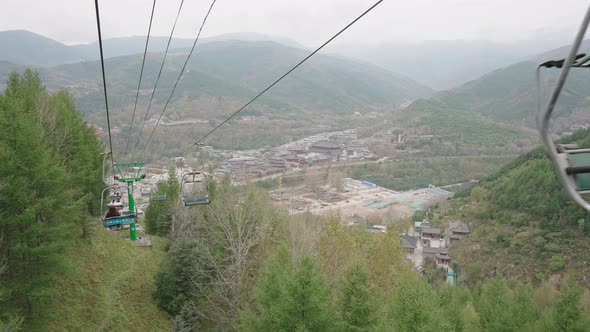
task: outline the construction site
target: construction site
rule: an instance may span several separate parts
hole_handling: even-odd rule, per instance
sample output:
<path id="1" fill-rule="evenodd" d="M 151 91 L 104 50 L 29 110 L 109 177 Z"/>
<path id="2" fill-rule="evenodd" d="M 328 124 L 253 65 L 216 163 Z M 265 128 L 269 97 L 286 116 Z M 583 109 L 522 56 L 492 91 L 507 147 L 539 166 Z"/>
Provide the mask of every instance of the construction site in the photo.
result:
<path id="1" fill-rule="evenodd" d="M 326 215 L 337 212 L 340 216 L 346 219 L 367 218 L 375 216 L 388 217 L 395 219 L 406 219 L 416 212 L 425 210 L 430 206 L 453 196 L 452 192 L 432 186 L 425 188 L 407 191 L 399 192 L 378 186 L 370 182 L 346 178 L 340 189 L 328 186 L 324 186 L 313 189 L 308 185 L 299 186 L 290 188 L 280 188 L 270 192 L 271 198 L 277 203 L 288 209 L 291 214 L 307 212 L 320 215 Z"/>

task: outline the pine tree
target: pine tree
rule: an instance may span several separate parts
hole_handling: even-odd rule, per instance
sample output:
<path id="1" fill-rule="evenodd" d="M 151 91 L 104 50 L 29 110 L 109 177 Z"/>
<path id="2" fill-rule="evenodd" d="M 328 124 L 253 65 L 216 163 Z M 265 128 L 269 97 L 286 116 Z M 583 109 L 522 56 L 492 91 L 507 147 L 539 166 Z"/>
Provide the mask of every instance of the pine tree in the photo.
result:
<path id="1" fill-rule="evenodd" d="M 170 250 L 162 262 L 161 267 L 155 277 L 156 289 L 154 296 L 161 308 L 172 314 L 178 314 L 181 310 L 186 302 L 190 299 L 190 291 L 194 266 L 194 249 L 196 245 L 195 241 L 184 240 L 178 242 Z"/>
<path id="2" fill-rule="evenodd" d="M 240 328 L 246 331 L 328 331 L 334 329 L 333 313 L 329 289 L 322 278 L 318 267 L 311 257 L 303 256 L 298 261 L 295 269 L 289 268 L 289 256 L 284 248 L 278 256 L 270 260 L 257 288 L 255 302 L 255 311 L 242 311 L 240 316 L 241 320 Z"/>
<path id="3" fill-rule="evenodd" d="M 50 294 L 38 291 L 47 282 L 44 278 L 60 259 L 59 254 L 66 244 L 68 229 L 77 213 L 77 206 L 72 203 L 72 193 L 65 180 L 66 174 L 59 155 L 52 153 L 51 148 L 44 138 L 37 112 L 46 95 L 39 79 L 34 73 L 28 71 L 21 77 L 15 73 L 11 75 L 0 109 L 0 125 L 0 148 L 3 159 L 0 168 L 0 178 L 4 179 L 3 193 L 0 197 L 0 214 L 4 214 L 0 226 L 6 239 L 1 252 L 6 254 L 10 268 L 5 276 L 11 281 L 13 290 L 11 298 L 14 307 L 25 308 L 29 313 L 32 309 L 34 304 L 49 298 Z"/>
<path id="4" fill-rule="evenodd" d="M 343 331 L 369 331 L 373 329 L 374 321 L 374 306 L 367 273 L 361 265 L 355 264 L 348 269 L 342 281 L 341 289 L 338 302 L 339 312 L 341 323 L 339 329 Z"/>
<path id="5" fill-rule="evenodd" d="M 439 305 L 437 295 L 433 291 L 429 284 L 422 278 L 410 276 L 404 276 L 396 285 L 395 292 L 388 317 L 382 330 L 409 331 L 446 330 L 450 330 L 449 322 L 445 319 Z"/>
<path id="6" fill-rule="evenodd" d="M 582 293 L 579 288 L 575 287 L 574 285 L 568 284 L 561 291 L 561 293 L 553 307 L 553 327 L 555 331 L 585 331 L 586 325 L 583 320 L 583 310 L 580 301 Z"/>
<path id="7" fill-rule="evenodd" d="M 22 75 L 16 73 L 10 74 L 4 94 L 0 96 L 0 235 L 0 257 L 6 260 L 7 268 L 4 274 L 0 275 L 0 283 L 5 291 L 0 298 L 0 320 L 14 325 L 20 321 L 9 318 L 21 316 L 26 319 L 43 312 L 52 298 L 54 290 L 49 287 L 52 275 L 60 271 L 63 250 L 72 243 L 74 238 L 79 236 L 72 231 L 79 224 L 82 229 L 82 235 L 86 235 L 85 227 L 89 213 L 93 212 L 102 186 L 100 163 L 101 144 L 82 118 L 76 111 L 71 97 L 65 93 L 48 94 L 36 73 L 27 69 Z"/>
<path id="8" fill-rule="evenodd" d="M 538 308 L 533 301 L 532 287 L 516 283 L 511 288 L 506 280 L 500 279 L 493 279 L 483 284 L 476 295 L 475 305 L 480 317 L 482 329 L 486 331 L 511 331 L 520 330 L 524 327 L 532 325 L 541 316 Z"/>
<path id="9" fill-rule="evenodd" d="M 168 198 L 164 201 L 159 201 L 153 202 L 149 205 L 145 215 L 145 220 L 146 228 L 148 233 L 162 236 L 166 236 L 170 233 L 170 229 L 172 221 L 172 209 L 177 205 L 179 192 L 179 184 L 176 175 L 176 169 L 172 166 L 168 171 L 169 176 L 168 181 L 160 183 L 158 190 L 155 195 L 164 195 Z"/>
<path id="10" fill-rule="evenodd" d="M 479 320 L 479 316 L 475 308 L 472 303 L 468 302 L 465 306 L 461 311 L 460 316 L 461 318 L 462 330 L 466 332 L 476 332 L 481 331 L 481 326 Z"/>
<path id="11" fill-rule="evenodd" d="M 283 322 L 287 324 L 286 326 L 291 326 L 308 331 L 326 331 L 332 329 L 333 319 L 333 315 L 330 296 L 330 292 L 321 275 L 316 262 L 308 255 L 301 257 L 299 261 L 291 282 L 288 286 L 286 292 L 287 303 L 286 310 L 286 318 Z"/>

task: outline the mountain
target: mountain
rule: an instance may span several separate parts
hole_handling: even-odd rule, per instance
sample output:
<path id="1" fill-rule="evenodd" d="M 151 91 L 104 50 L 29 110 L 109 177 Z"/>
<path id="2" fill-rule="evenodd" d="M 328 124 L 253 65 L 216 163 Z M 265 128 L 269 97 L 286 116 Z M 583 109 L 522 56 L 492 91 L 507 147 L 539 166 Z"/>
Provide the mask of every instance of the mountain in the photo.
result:
<path id="1" fill-rule="evenodd" d="M 542 148 L 540 147 L 518 158 L 498 172 L 481 180 L 476 187 L 470 189 L 449 202 L 444 211 L 436 211 L 435 215 L 440 212 L 437 223 L 442 225 L 450 221 L 460 220 L 469 223 L 472 231 L 470 236 L 451 246 L 451 253 L 466 281 L 472 283 L 496 276 L 536 283 L 557 278 L 566 275 L 587 286 L 590 282 L 587 277 L 590 272 L 587 254 L 590 248 L 587 238 L 590 233 L 590 220 L 587 213 L 567 197 L 553 167 Z M 582 147 L 590 147 L 590 130 L 583 130 L 562 140 L 562 143 L 577 143 Z"/>
<path id="2" fill-rule="evenodd" d="M 105 39 L 103 42 L 104 54 L 108 58 L 137 54 L 143 54 L 145 48 L 146 36 L 132 36 L 130 37 L 124 37 Z M 201 44 L 224 41 L 245 41 L 249 42 L 270 41 L 290 47 L 301 48 L 305 48 L 295 41 L 285 38 L 271 36 L 255 33 L 229 33 L 206 38 L 202 38 L 198 41 Z M 98 42 L 92 42 L 94 43 L 74 45 L 70 47 L 76 52 L 83 55 L 86 60 L 99 60 L 99 55 Z M 168 37 L 160 36 L 151 36 L 148 46 L 148 52 L 152 52 L 157 53 L 165 51 L 168 41 Z M 170 43 L 170 50 L 186 49 L 191 47 L 194 41 L 192 38 L 173 38 Z"/>
<path id="3" fill-rule="evenodd" d="M 15 71 L 20 72 L 24 71 L 26 68 L 26 66 L 0 60 L 0 82 L 6 82 L 11 72 Z M 1 83 L 0 86 L 1 87 L 4 83 Z"/>
<path id="4" fill-rule="evenodd" d="M 0 61 L 4 61 L 26 65 L 35 66 L 48 66 L 66 63 L 82 61 L 84 57 L 70 47 L 56 41 L 34 33 L 24 30 L 14 30 L 10 31 L 0 31 Z"/>
<path id="5" fill-rule="evenodd" d="M 461 85 L 494 70 L 523 60 L 533 55 L 565 44 L 564 40 L 555 40 L 539 38 L 538 40 L 527 41 L 515 43 L 498 43 L 483 41 L 426 41 L 410 44 L 385 43 L 380 45 L 339 45 L 332 48 L 336 53 L 351 57 L 363 59 L 390 70 L 404 75 L 438 90 L 447 90 Z"/>
<path id="6" fill-rule="evenodd" d="M 98 41 L 89 44 L 67 45 L 35 33 L 24 30 L 10 30 L 8 31 L 0 31 L 0 61 L 4 61 L 31 66 L 51 66 L 86 61 L 99 60 Z M 108 58 L 144 53 L 146 36 L 131 36 L 129 37 L 103 39 L 104 56 Z M 204 43 L 224 41 L 248 41 L 252 42 L 265 41 L 272 41 L 286 46 L 300 48 L 305 48 L 291 39 L 255 33 L 230 33 L 201 39 L 200 43 Z M 164 52 L 169 37 L 160 36 L 152 36 L 149 43 L 148 52 Z M 194 40 L 190 38 L 172 38 L 170 45 L 170 50 L 191 48 Z"/>
<path id="7" fill-rule="evenodd" d="M 547 60 L 563 58 L 569 51 L 569 47 L 563 47 L 536 56 L 527 60 L 494 71 L 465 84 L 460 87 L 439 93 L 429 100 L 418 100 L 408 107 L 407 111 L 419 111 L 423 110 L 440 111 L 461 111 L 475 113 L 499 121 L 536 128 L 536 116 L 538 92 L 535 77 L 536 65 Z M 590 107 L 590 102 L 586 96 L 590 96 L 590 77 L 586 71 L 578 69 L 571 72 L 563 92 L 560 98 L 555 112 L 556 124 L 555 130 L 559 132 L 568 131 L 572 125 L 579 124 L 590 120 L 587 111 Z M 559 70 L 555 69 L 542 69 L 542 107 L 546 101 L 555 83 Z M 589 48 L 585 45 L 584 50 Z"/>
<path id="8" fill-rule="evenodd" d="M 432 90 L 409 79 L 370 64 L 347 60 L 324 55 L 317 55 L 285 79 L 260 100 L 262 104 L 275 109 L 284 109 L 294 112 L 299 110 L 324 111 L 336 113 L 351 113 L 355 111 L 383 111 L 390 110 L 419 97 L 429 96 Z M 244 101 L 253 96 L 307 55 L 307 51 L 271 42 L 224 41 L 201 44 L 194 55 L 177 89 L 173 102 L 199 99 L 204 96 L 225 97 Z M 99 62 L 89 61 L 39 69 L 39 73 L 50 89 L 59 89 L 65 87 L 75 96 L 82 111 L 87 114 L 102 109 L 102 92 L 98 90 L 100 79 Z M 131 105 L 134 100 L 141 63 L 141 55 L 133 55 L 106 59 L 106 67 L 111 105 L 115 107 L 125 107 Z M 154 101 L 160 106 L 164 103 L 186 57 L 186 51 L 177 50 L 169 55 Z M 148 54 L 142 89 L 152 89 L 163 54 Z M 237 106 L 232 102 L 215 111 L 224 114 Z M 147 103 L 148 97 L 141 95 L 140 103 Z M 253 105 L 252 110 L 263 106 Z"/>

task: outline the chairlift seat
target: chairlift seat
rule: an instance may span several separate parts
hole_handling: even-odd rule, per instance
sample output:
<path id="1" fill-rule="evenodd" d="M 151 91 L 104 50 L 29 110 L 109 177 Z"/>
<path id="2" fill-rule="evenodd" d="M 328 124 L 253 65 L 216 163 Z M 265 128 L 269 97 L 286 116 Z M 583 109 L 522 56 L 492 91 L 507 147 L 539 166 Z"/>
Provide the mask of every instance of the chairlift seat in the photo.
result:
<path id="1" fill-rule="evenodd" d="M 590 190 L 590 152 L 583 152 L 579 153 L 568 153 L 568 159 L 571 167 L 566 168 L 566 173 L 571 176 L 574 176 L 578 191 L 586 191 Z"/>
<path id="2" fill-rule="evenodd" d="M 563 156 L 559 159 L 566 162 L 562 166 L 565 170 L 567 176 L 571 177 L 576 186 L 577 191 L 581 193 L 586 193 L 590 192 L 590 149 L 579 148 L 576 144 L 558 144 L 556 146 L 558 154 Z"/>
<path id="3" fill-rule="evenodd" d="M 560 146 L 555 144 L 550 133 L 550 122 L 559 97 L 566 83 L 571 68 L 590 68 L 590 57 L 585 54 L 577 54 L 583 44 L 584 36 L 590 25 L 590 8 L 588 8 L 585 15 L 580 28 L 575 38 L 570 51 L 565 59 L 544 62 L 537 67 L 536 74 L 537 88 L 541 93 L 541 68 L 562 68 L 550 98 L 547 102 L 545 111 L 542 118 L 537 117 L 541 137 L 544 147 L 555 167 L 560 180 L 568 196 L 577 204 L 590 213 L 590 201 L 581 195 L 590 194 L 590 149 L 582 149 L 572 146 Z M 537 101 L 540 108 L 541 102 L 540 93 Z"/>
<path id="4" fill-rule="evenodd" d="M 104 219 L 104 224 L 106 227 L 110 227 L 120 225 L 125 225 L 135 223 L 135 216 L 133 215 L 126 215 L 124 216 L 119 216 L 115 217 L 107 218 Z"/>
<path id="5" fill-rule="evenodd" d="M 150 201 L 166 201 L 167 199 L 167 195 L 155 195 L 150 197 Z"/>
<path id="6" fill-rule="evenodd" d="M 182 197 L 183 205 L 185 206 L 189 206 L 206 205 L 210 204 L 210 199 L 208 195 L 204 195 L 206 196 L 184 196 Z"/>

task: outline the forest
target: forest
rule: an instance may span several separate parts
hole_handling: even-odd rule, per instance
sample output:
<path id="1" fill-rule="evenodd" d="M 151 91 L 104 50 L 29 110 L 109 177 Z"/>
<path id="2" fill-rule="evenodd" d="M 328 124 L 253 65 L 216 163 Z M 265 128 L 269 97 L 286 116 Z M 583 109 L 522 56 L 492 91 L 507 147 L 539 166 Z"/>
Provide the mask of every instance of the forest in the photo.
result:
<path id="1" fill-rule="evenodd" d="M 395 232 L 381 234 L 369 233 L 361 229 L 349 228 L 336 216 L 326 218 L 309 215 L 290 217 L 282 210 L 272 205 L 263 191 L 254 187 L 234 187 L 226 180 L 214 188 L 212 205 L 199 209 L 172 208 L 171 219 L 159 212 L 147 214 L 146 225 L 158 225 L 157 220 L 171 220 L 167 233 L 171 246 L 157 273 L 154 299 L 161 308 L 174 316 L 172 331 L 227 330 L 262 331 L 419 331 L 430 329 L 450 331 L 586 331 L 589 314 L 590 296 L 587 290 L 573 281 L 565 281 L 555 289 L 545 284 L 538 287 L 512 279 L 498 278 L 482 278 L 467 285 L 452 288 L 445 283 L 446 273 L 437 268 L 427 269 L 425 276 L 417 275 L 404 257 L 404 251 Z M 163 232 L 158 226 L 154 231 Z"/>
<path id="2" fill-rule="evenodd" d="M 104 185 L 101 173 L 101 161 L 102 143 L 97 140 L 94 130 L 89 127 L 75 108 L 71 97 L 65 92 L 48 94 L 35 72 L 27 71 L 20 75 L 13 73 L 9 78 L 6 89 L 0 97 L 0 317 L 6 330 L 14 330 L 24 317 L 35 319 L 46 306 L 52 304 L 52 298 L 59 290 L 46 287 L 51 273 L 64 268 L 62 254 L 75 243 L 74 239 L 91 237 L 89 230 L 90 216 L 97 214 L 100 191 Z"/>

